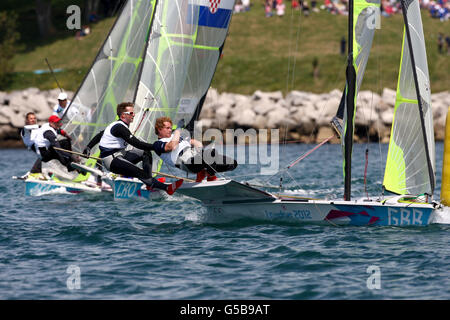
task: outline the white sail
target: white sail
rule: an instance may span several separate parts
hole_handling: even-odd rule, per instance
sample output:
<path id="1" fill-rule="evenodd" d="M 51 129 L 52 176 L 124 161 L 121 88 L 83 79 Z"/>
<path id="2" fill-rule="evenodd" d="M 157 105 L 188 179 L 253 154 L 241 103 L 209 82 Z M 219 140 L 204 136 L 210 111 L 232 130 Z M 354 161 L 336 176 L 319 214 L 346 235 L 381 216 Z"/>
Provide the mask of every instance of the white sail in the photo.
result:
<path id="1" fill-rule="evenodd" d="M 198 117 L 199 110 L 212 80 L 228 30 L 234 4 L 234 0 L 211 1 L 207 0 L 172 0 L 168 1 L 159 1 L 151 33 L 151 38 L 147 48 L 135 102 L 136 117 L 130 130 L 143 140 L 152 142 L 156 140 L 154 129 L 155 119 L 162 116 L 170 116 L 175 124 L 179 119 L 184 118 L 187 124 L 192 118 Z"/>
<path id="2" fill-rule="evenodd" d="M 431 95 L 424 36 L 418 0 L 404 1 L 404 7 L 406 11 L 402 53 L 393 122 L 383 185 L 389 191 L 399 194 L 433 194 L 434 187 L 435 161 L 435 145 L 434 140 L 433 117 L 431 107 Z"/>
<path id="3" fill-rule="evenodd" d="M 63 117 L 64 129 L 71 135 L 73 148 L 78 151 L 82 151 L 93 136 L 104 129 L 107 125 L 115 120 L 117 104 L 126 101 L 131 101 L 136 90 L 142 62 L 142 57 L 149 33 L 156 0 L 128 0 L 124 6 L 80 87 L 73 98 L 71 105 L 67 108 L 76 109 L 76 116 L 70 119 L 66 117 L 67 111 Z"/>

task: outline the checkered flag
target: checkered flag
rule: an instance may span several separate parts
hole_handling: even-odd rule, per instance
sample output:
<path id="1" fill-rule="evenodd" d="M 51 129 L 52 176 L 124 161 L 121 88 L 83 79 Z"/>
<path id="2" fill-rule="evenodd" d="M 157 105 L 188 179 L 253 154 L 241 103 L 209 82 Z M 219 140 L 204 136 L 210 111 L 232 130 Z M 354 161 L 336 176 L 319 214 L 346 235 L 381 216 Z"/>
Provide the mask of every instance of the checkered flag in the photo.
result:
<path id="1" fill-rule="evenodd" d="M 221 0 L 209 0 L 210 2 L 210 12 L 214 14 L 215 13 L 217 12 L 218 8 L 219 5 Z"/>

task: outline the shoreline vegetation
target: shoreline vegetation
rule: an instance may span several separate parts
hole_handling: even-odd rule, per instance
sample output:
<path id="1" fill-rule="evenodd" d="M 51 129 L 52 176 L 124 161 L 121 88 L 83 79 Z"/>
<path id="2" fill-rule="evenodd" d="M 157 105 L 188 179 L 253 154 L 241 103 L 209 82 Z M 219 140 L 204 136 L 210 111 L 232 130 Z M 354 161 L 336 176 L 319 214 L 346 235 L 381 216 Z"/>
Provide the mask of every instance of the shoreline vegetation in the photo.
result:
<path id="1" fill-rule="evenodd" d="M 292 10 L 288 5 L 284 17 L 273 16 L 266 19 L 263 6 L 257 1 L 253 1 L 250 11 L 234 14 L 232 18 L 229 33 L 211 86 L 222 92 L 250 95 L 259 90 L 265 92 L 282 91 L 284 95 L 295 90 L 317 93 L 329 92 L 337 88 L 342 90 L 345 84 L 346 55 L 341 53 L 341 39 L 347 37 L 347 17 L 343 15 L 334 15 L 324 10 L 305 16 L 299 10 Z M 21 40 L 18 50 L 12 61 L 15 71 L 11 76 L 11 83 L 6 87 L 1 87 L 0 91 L 24 90 L 33 86 L 45 91 L 58 87 L 44 59 L 47 58 L 54 70 L 60 70 L 56 74 L 59 83 L 66 91 L 76 91 L 88 70 L 116 17 L 100 18 L 97 22 L 89 24 L 90 32 L 87 36 L 76 39 L 76 30 L 68 30 L 65 24 L 66 12 L 55 8 L 55 33 L 44 39 L 38 37 L 32 38 L 21 30 Z M 403 21 L 401 13 L 388 17 L 381 16 L 381 28 L 376 30 L 370 57 L 365 73 L 362 90 L 369 90 L 381 94 L 384 88 L 395 88 L 397 83 L 403 32 Z M 450 55 L 438 52 L 438 33 L 447 34 L 450 21 L 441 22 L 437 19 L 431 18 L 427 10 L 422 10 L 422 15 L 427 52 L 432 93 L 449 90 Z M 32 28 L 35 21 L 30 17 L 24 22 L 19 14 L 19 21 Z"/>
<path id="2" fill-rule="evenodd" d="M 343 15 L 334 15 L 324 10 L 312 12 L 307 16 L 286 6 L 285 16 L 266 18 L 262 2 L 252 1 L 251 10 L 233 15 L 228 36 L 208 96 L 200 117 L 203 128 L 240 128 L 244 129 L 279 128 L 281 142 L 319 143 L 333 133 L 329 122 L 336 111 L 345 82 L 346 57 L 340 52 L 341 40 L 347 36 L 347 17 Z M 15 69 L 8 86 L 0 88 L 0 147 L 22 147 L 17 128 L 22 127 L 26 111 L 36 110 L 40 124 L 47 120 L 59 91 L 55 79 L 48 69 L 45 59 L 49 61 L 62 88 L 69 93 L 69 100 L 79 86 L 110 29 L 116 17 L 100 18 L 95 22 L 89 24 L 90 33 L 82 38 L 75 38 L 77 30 L 68 30 L 66 26 L 66 6 L 72 4 L 84 5 L 82 0 L 61 0 L 52 7 L 54 32 L 45 38 L 38 38 L 33 4 L 24 0 L 7 0 L 3 6 L 10 11 L 17 11 L 20 24 L 18 30 L 21 34 L 17 52 L 12 61 Z M 403 21 L 401 13 L 387 17 L 381 16 L 381 28 L 376 30 L 370 57 L 359 96 L 360 104 L 357 112 L 355 142 L 374 141 L 386 143 L 389 136 L 393 110 L 400 58 L 403 32 Z M 429 67 L 436 140 L 442 140 L 447 109 L 450 105 L 449 86 L 450 55 L 438 52 L 438 35 L 448 33 L 449 22 L 431 18 L 428 10 L 422 10 L 422 15 Z"/>

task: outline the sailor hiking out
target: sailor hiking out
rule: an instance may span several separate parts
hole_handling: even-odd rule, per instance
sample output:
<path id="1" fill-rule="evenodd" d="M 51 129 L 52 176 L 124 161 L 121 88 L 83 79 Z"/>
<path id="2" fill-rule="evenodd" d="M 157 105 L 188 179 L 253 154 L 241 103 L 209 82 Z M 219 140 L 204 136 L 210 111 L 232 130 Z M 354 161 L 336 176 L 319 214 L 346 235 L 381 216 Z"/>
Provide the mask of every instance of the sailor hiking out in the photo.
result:
<path id="1" fill-rule="evenodd" d="M 96 135 L 89 143 L 83 152 L 84 154 L 89 155 L 90 151 L 95 145 L 99 143 L 100 157 L 106 169 L 114 173 L 129 177 L 134 177 L 140 179 L 147 187 L 147 189 L 155 188 L 164 190 L 171 196 L 181 185 L 184 180 L 179 180 L 171 184 L 165 184 L 152 177 L 151 164 L 152 166 L 152 157 L 151 152 L 154 148 L 153 145 L 142 141 L 137 138 L 130 132 L 129 127 L 134 118 L 134 104 L 130 102 L 125 102 L 117 105 L 117 114 L 120 119 L 107 126 L 107 128 Z M 128 144 L 134 147 L 130 150 L 126 150 Z M 142 169 L 136 165 L 142 161 Z"/>
<path id="2" fill-rule="evenodd" d="M 155 132 L 158 136 L 159 140 L 154 143 L 154 149 L 156 153 L 167 164 L 176 167 L 185 171 L 197 174 L 196 182 L 201 182 L 206 176 L 208 181 L 213 181 L 217 179 L 216 172 L 222 172 L 234 170 L 237 166 L 237 161 L 228 157 L 216 153 L 215 149 L 206 150 L 201 142 L 190 138 L 181 138 L 181 130 L 184 126 L 183 118 L 177 125 L 177 129 L 173 133 L 172 126 L 172 120 L 168 117 L 159 117 L 155 123 Z"/>
<path id="3" fill-rule="evenodd" d="M 28 112 L 25 117 L 25 125 L 19 132 L 22 139 L 24 143 L 28 150 L 33 151 L 37 155 L 37 159 L 29 173 L 41 173 L 41 161 L 39 151 L 35 145 L 34 140 L 36 133 L 40 127 L 37 123 L 37 119 L 35 113 L 31 112 Z M 28 174 L 28 173 L 24 176 L 21 177 L 25 178 Z"/>
<path id="4" fill-rule="evenodd" d="M 74 158 L 68 153 L 63 151 L 55 150 L 54 147 L 71 151 L 71 137 L 63 130 L 61 130 L 62 123 L 60 118 L 54 115 L 49 117 L 48 123 L 46 123 L 39 129 L 33 132 L 32 138 L 34 142 L 36 150 L 40 155 L 42 162 L 48 162 L 54 159 L 59 160 L 60 163 L 67 167 L 68 171 L 76 170 L 70 166 L 70 163 L 79 160 Z M 59 134 L 66 138 L 61 140 L 56 139 Z"/>

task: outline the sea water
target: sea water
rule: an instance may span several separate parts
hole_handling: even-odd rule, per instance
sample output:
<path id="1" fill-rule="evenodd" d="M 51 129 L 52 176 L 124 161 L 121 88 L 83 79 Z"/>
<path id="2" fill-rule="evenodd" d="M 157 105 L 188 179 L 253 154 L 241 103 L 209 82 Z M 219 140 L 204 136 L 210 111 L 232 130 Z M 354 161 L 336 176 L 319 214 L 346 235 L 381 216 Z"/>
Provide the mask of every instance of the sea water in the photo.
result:
<path id="1" fill-rule="evenodd" d="M 24 182 L 10 179 L 14 175 L 23 175 L 34 163 L 34 154 L 25 150 L 0 150 L 1 172 L 0 227 L 0 299 L 450 299 L 450 226 L 442 224 L 425 227 L 362 227 L 323 225 L 302 225 L 267 223 L 245 219 L 225 224 L 209 224 L 202 221 L 203 206 L 197 201 L 180 195 L 162 201 L 113 201 L 111 194 L 83 195 L 64 194 L 29 197 L 24 195 Z M 261 175 L 261 165 L 244 163 L 226 176 L 260 185 L 280 187 L 283 193 L 319 198 L 340 199 L 343 194 L 341 154 L 340 145 L 325 145 L 288 170 L 284 170 L 290 163 L 314 146 L 303 144 L 279 145 L 279 168 L 283 174 Z M 387 146 L 375 144 L 357 144 L 353 152 L 353 193 L 354 197 L 380 196 Z M 435 198 L 439 199 L 441 178 L 443 143 L 436 145 L 437 184 Z M 366 162 L 365 151 L 368 146 L 369 150 L 366 179 L 364 174 Z"/>

